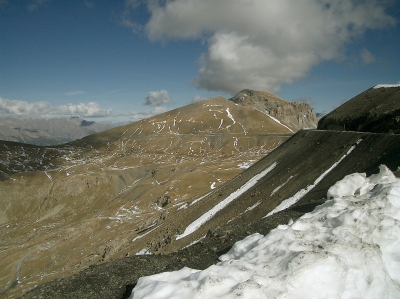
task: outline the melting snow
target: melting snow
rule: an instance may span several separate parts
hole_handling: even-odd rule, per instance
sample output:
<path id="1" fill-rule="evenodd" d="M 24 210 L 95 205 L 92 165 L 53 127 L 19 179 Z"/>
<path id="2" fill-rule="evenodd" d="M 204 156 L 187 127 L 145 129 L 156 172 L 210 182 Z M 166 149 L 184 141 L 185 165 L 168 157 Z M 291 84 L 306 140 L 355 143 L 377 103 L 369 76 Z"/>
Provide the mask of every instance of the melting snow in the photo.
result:
<path id="1" fill-rule="evenodd" d="M 290 128 L 287 126 L 283 124 L 277 119 L 268 114 L 265 114 L 268 116 L 276 122 L 288 129 L 290 132 L 294 133 L 294 131 Z"/>
<path id="2" fill-rule="evenodd" d="M 299 190 L 296 194 L 289 198 L 282 201 L 277 207 L 267 214 L 264 218 L 272 215 L 278 212 L 286 209 L 297 202 L 298 201 L 308 193 L 317 185 L 318 185 L 321 180 L 333 169 L 346 157 L 355 149 L 356 145 L 353 145 L 343 156 L 328 169 L 318 177 L 312 185 L 310 185 L 303 189 Z M 357 145 L 358 144 L 363 140 L 361 139 L 357 141 Z"/>
<path id="3" fill-rule="evenodd" d="M 236 122 L 229 110 L 229 108 L 226 109 L 226 110 L 228 118 L 229 118 L 231 119 L 233 123 L 230 125 L 226 127 L 227 129 L 236 123 Z"/>
<path id="4" fill-rule="evenodd" d="M 287 182 L 292 178 L 294 177 L 292 176 L 290 176 L 284 183 L 277 187 L 271 192 L 270 196 L 274 195 L 275 193 L 285 185 L 286 185 Z"/>
<path id="5" fill-rule="evenodd" d="M 195 231 L 214 216 L 216 213 L 224 208 L 239 196 L 256 184 L 259 180 L 276 167 L 277 161 L 270 166 L 266 169 L 260 173 L 256 175 L 243 185 L 237 190 L 232 193 L 226 198 L 220 202 L 207 212 L 190 224 L 188 225 L 183 234 L 176 237 L 177 240 L 187 236 Z"/>
<path id="6" fill-rule="evenodd" d="M 252 165 L 248 162 L 243 162 L 237 165 L 240 169 L 246 169 L 250 167 Z"/>
<path id="7" fill-rule="evenodd" d="M 381 173 L 367 178 L 363 175 L 347 176 L 329 189 L 328 194 L 332 199 L 288 225 L 280 225 L 265 236 L 255 233 L 236 243 L 228 253 L 220 257 L 221 262 L 201 271 L 185 267 L 179 271 L 167 272 L 140 278 L 131 295 L 130 299 L 149 298 L 168 299 L 185 298 L 323 298 L 362 298 L 371 299 L 380 298 L 395 299 L 400 297 L 400 181 L 385 166 L 381 166 Z"/>

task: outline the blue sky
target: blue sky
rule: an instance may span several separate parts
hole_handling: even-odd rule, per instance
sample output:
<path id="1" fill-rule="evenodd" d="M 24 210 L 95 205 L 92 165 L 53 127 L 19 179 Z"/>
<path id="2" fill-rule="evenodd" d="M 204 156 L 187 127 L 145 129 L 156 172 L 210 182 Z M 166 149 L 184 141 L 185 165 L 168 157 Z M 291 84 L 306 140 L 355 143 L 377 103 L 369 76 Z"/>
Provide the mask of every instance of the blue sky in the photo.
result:
<path id="1" fill-rule="evenodd" d="M 395 84 L 400 81 L 400 4 L 394 0 L 345 1 L 335 0 L 195 0 L 146 1 L 134 0 L 119 1 L 61 0 L 0 0 L 0 115 L 7 116 L 26 115 L 34 117 L 46 116 L 77 115 L 111 121 L 135 120 L 191 103 L 195 99 L 221 95 L 228 98 L 244 88 L 269 91 L 289 101 L 304 101 L 310 103 L 317 112 L 328 112 L 340 104 L 368 88 L 380 83 Z"/>

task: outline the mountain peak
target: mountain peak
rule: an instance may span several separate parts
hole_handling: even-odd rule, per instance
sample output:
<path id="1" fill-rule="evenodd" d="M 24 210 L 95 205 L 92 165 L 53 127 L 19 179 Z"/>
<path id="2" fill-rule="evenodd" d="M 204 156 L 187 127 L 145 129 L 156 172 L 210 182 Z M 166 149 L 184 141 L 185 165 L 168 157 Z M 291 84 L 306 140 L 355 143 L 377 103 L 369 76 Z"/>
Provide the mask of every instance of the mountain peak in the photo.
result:
<path id="1" fill-rule="evenodd" d="M 272 117 L 287 126 L 293 133 L 301 129 L 312 128 L 316 128 L 318 120 L 314 111 L 307 103 L 289 102 L 273 94 L 266 91 L 256 91 L 248 89 L 244 89 L 233 97 L 229 99 L 238 105 L 250 107 Z"/>

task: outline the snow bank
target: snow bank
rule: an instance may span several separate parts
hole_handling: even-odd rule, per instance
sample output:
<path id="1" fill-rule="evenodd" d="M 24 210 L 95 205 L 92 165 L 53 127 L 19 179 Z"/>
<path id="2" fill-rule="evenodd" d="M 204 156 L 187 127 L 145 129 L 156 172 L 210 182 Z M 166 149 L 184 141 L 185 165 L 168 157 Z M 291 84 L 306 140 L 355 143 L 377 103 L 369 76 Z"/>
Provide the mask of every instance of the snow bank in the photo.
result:
<path id="1" fill-rule="evenodd" d="M 330 200 L 291 224 L 278 226 L 267 235 L 254 234 L 236 243 L 228 253 L 220 257 L 221 262 L 202 271 L 187 268 L 177 271 L 140 278 L 130 298 L 237 298 L 311 298 L 400 298 L 400 182 L 385 166 L 381 166 L 380 173 L 368 178 L 361 174 L 348 175 L 329 189 L 328 194 Z"/>

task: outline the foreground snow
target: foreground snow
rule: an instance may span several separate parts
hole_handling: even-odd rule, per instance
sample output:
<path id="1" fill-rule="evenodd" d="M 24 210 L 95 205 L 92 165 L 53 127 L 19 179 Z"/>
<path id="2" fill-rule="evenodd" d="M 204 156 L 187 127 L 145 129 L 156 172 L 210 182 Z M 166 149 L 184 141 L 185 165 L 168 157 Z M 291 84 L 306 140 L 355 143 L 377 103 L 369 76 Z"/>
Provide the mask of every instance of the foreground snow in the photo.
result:
<path id="1" fill-rule="evenodd" d="M 254 234 L 236 243 L 228 253 L 220 257 L 221 262 L 202 271 L 187 268 L 177 271 L 140 278 L 130 298 L 317 298 L 400 298 L 400 181 L 384 166 L 380 166 L 380 173 L 367 178 L 364 174 L 354 174 L 347 176 L 329 189 L 327 202 L 300 218 L 296 222 L 278 226 L 267 235 Z"/>

